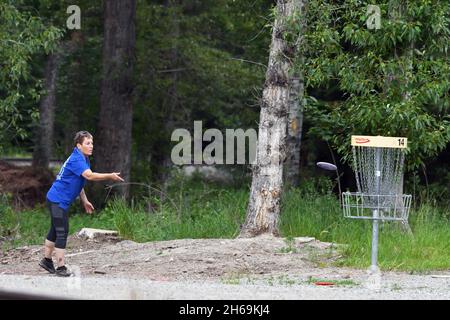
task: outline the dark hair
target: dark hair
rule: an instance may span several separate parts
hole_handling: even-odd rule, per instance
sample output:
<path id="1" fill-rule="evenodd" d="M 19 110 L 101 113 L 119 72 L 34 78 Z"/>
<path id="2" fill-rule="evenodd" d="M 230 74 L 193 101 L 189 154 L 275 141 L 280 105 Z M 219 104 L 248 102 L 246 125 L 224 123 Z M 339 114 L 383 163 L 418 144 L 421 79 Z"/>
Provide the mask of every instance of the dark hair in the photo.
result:
<path id="1" fill-rule="evenodd" d="M 81 145 L 86 137 L 91 139 L 94 137 L 87 131 L 80 131 L 75 134 L 74 142 L 74 146 L 76 146 L 79 142 Z"/>

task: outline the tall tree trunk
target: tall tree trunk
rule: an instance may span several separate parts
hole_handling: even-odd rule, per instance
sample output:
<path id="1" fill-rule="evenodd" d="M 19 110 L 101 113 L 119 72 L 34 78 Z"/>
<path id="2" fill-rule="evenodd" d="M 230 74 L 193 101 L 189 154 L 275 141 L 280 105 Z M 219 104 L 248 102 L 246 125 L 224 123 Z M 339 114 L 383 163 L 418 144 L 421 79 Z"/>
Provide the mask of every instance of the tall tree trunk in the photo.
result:
<path id="1" fill-rule="evenodd" d="M 94 140 L 94 169 L 98 172 L 120 172 L 125 181 L 129 181 L 131 168 L 132 120 L 133 63 L 135 44 L 135 26 L 136 0 L 104 0 L 104 28 L 103 51 L 103 65 L 99 122 Z M 115 187 L 112 192 L 124 198 L 129 198 L 129 185 L 125 184 Z M 94 196 L 96 200 L 104 199 L 105 192 L 100 187 L 93 187 L 98 194 Z"/>
<path id="2" fill-rule="evenodd" d="M 295 187 L 299 185 L 300 173 L 300 154 L 303 120 L 304 98 L 304 85 L 303 70 L 295 71 L 289 81 L 289 87 L 290 91 L 289 98 L 289 112 L 287 139 L 287 156 L 284 169 L 285 175 L 284 182 L 287 187 Z M 304 32 L 306 25 L 306 11 L 307 0 L 300 0 L 299 7 L 302 18 L 300 21 L 301 23 L 301 28 L 297 44 L 297 46 L 301 46 L 303 44 Z M 304 56 L 297 56 L 297 58 L 301 68 L 304 62 Z"/>
<path id="3" fill-rule="evenodd" d="M 39 124 L 36 129 L 35 136 L 32 166 L 37 167 L 48 168 L 52 153 L 53 143 L 54 127 L 56 104 L 56 85 L 58 77 L 58 71 L 64 56 L 71 53 L 76 47 L 78 41 L 77 37 L 72 36 L 71 40 L 60 43 L 59 47 L 52 53 L 47 56 L 45 68 L 45 76 L 44 87 L 46 91 L 45 95 L 41 97 L 39 108 L 40 119 L 39 120 Z"/>
<path id="4" fill-rule="evenodd" d="M 74 148 L 73 141 L 74 135 L 77 131 L 84 130 L 88 130 L 86 127 L 85 116 L 86 100 L 83 89 L 83 79 L 86 75 L 83 71 L 83 60 L 80 55 L 84 44 L 84 37 L 81 31 L 77 30 L 78 31 L 72 31 L 72 38 L 78 42 L 78 47 L 81 51 L 76 54 L 71 56 L 71 63 L 66 75 L 70 77 L 71 88 L 66 94 L 69 102 L 68 107 L 72 112 L 66 116 L 65 120 L 66 128 L 64 132 L 64 141 L 63 143 L 65 154 L 70 154 Z"/>
<path id="5" fill-rule="evenodd" d="M 36 130 L 36 137 L 32 165 L 34 167 L 39 167 L 48 168 L 50 159 L 52 154 L 53 139 L 56 102 L 56 83 L 60 58 L 60 53 L 55 52 L 48 55 L 45 68 L 45 82 L 44 86 L 46 90 L 45 96 L 41 97 L 39 108 L 39 112 L 40 116 L 39 120 L 39 124 Z"/>
<path id="6" fill-rule="evenodd" d="M 283 38 L 283 34 L 286 30 L 287 19 L 299 8 L 299 0 L 277 0 L 277 14 L 273 28 L 268 67 L 261 104 L 256 163 L 253 167 L 251 190 L 246 220 L 240 232 L 240 237 L 250 237 L 265 233 L 279 236 L 278 225 L 283 179 L 283 165 L 286 155 L 286 143 L 289 101 L 289 72 L 292 67 L 292 60 L 296 52 L 296 46 L 290 46 Z"/>

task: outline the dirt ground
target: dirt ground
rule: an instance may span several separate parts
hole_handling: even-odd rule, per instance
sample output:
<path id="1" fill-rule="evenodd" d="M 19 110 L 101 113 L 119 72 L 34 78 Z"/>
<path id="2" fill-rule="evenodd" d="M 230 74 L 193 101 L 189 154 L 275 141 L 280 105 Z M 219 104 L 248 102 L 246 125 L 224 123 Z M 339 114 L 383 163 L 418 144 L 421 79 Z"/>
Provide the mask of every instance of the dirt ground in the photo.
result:
<path id="1" fill-rule="evenodd" d="M 350 278 L 350 270 L 343 268 L 334 268 L 330 265 L 340 257 L 336 245 L 318 241 L 313 238 L 296 238 L 291 241 L 281 238 L 266 236 L 247 239 L 186 239 L 140 243 L 109 236 L 102 239 L 83 239 L 72 235 L 68 241 L 66 256 L 66 264 L 78 268 L 83 275 L 100 275 L 133 277 L 168 281 L 214 279 L 231 280 L 248 276 L 257 277 L 278 276 L 288 274 L 292 276 L 310 274 L 317 277 L 321 276 L 321 270 L 325 270 L 329 277 L 331 268 L 336 279 Z M 43 246 L 26 246 L 4 252 L 0 258 L 0 274 L 38 275 L 47 273 L 37 265 L 43 254 Z"/>
<path id="2" fill-rule="evenodd" d="M 15 166 L 4 161 L 0 161 L 0 193 L 7 193 L 11 195 L 11 202 L 15 209 L 22 209 L 32 207 L 39 203 L 44 203 L 45 201 L 46 193 L 55 179 L 55 177 L 52 171 L 40 168 L 24 167 Z"/>

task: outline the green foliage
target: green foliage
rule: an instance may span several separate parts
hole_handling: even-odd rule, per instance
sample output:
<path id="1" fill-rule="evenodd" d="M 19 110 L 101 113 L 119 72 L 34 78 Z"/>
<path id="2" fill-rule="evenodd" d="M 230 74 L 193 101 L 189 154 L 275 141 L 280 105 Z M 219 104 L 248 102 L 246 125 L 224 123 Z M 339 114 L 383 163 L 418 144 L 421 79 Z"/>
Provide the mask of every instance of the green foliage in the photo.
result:
<path id="1" fill-rule="evenodd" d="M 0 142 L 4 140 L 6 136 L 10 138 L 17 135 L 23 138 L 27 136 L 27 131 L 21 126 L 21 122 L 25 117 L 37 118 L 37 104 L 41 94 L 41 81 L 33 76 L 31 70 L 31 60 L 39 53 L 48 53 L 52 51 L 56 42 L 62 36 L 62 31 L 55 27 L 46 25 L 40 17 L 35 16 L 35 12 L 21 8 L 23 1 L 1 1 L 0 6 L 0 59 L 1 63 L 0 82 Z M 26 100 L 32 101 L 30 110 L 23 107 Z"/>
<path id="2" fill-rule="evenodd" d="M 397 136 L 409 137 L 408 145 L 407 168 L 411 170 L 419 167 L 425 160 L 437 155 L 450 141 L 449 95 L 450 79 L 450 64 L 448 58 L 448 48 L 450 12 L 448 1 L 419 1 L 385 1 L 377 2 L 381 10 L 382 29 L 369 30 L 366 25 L 367 16 L 366 11 L 368 3 L 359 1 L 346 1 L 344 5 L 326 1 L 311 1 L 308 13 L 308 25 L 305 37 L 306 44 L 302 53 L 306 56 L 305 77 L 308 89 L 337 87 L 339 94 L 332 102 L 318 101 L 310 96 L 305 114 L 313 124 L 310 133 L 320 138 L 331 142 L 344 159 L 348 160 L 350 152 L 350 134 Z"/>

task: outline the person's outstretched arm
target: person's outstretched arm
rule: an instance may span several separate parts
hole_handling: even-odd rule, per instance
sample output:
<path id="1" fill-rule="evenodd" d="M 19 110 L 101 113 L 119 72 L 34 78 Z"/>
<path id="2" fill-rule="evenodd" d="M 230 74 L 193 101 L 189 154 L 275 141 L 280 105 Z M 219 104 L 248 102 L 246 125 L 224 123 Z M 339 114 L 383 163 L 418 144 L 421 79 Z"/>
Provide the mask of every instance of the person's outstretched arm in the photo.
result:
<path id="1" fill-rule="evenodd" d="M 99 173 L 93 172 L 89 169 L 86 169 L 82 174 L 83 177 L 90 181 L 95 181 L 110 180 L 122 182 L 125 181 L 119 176 L 121 172 L 115 173 L 117 172 L 109 173 Z"/>

